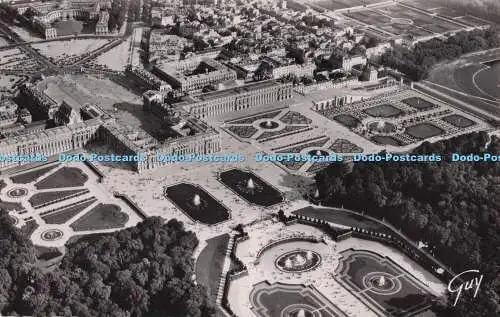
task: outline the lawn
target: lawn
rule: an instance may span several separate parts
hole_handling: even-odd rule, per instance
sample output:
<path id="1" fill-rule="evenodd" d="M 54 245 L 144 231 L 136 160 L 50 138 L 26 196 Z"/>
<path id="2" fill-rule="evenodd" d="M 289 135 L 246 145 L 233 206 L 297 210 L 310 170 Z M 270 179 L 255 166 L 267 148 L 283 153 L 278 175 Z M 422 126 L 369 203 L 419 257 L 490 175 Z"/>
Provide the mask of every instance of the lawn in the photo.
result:
<path id="1" fill-rule="evenodd" d="M 71 223 L 71 228 L 76 231 L 99 230 L 107 229 L 120 228 L 124 227 L 129 218 L 127 214 L 123 212 L 121 212 L 121 208 L 119 206 L 111 204 L 99 204 L 84 215 L 72 224 Z"/>
<path id="2" fill-rule="evenodd" d="M 424 139 L 429 138 L 440 135 L 444 133 L 444 130 L 443 130 L 432 124 L 428 123 L 420 123 L 406 128 L 406 133 L 411 136 L 420 139 Z"/>
<path id="3" fill-rule="evenodd" d="M 86 189 L 79 189 L 75 190 L 63 191 L 43 192 L 34 194 L 29 200 L 30 204 L 35 208 L 39 208 L 39 207 L 58 202 L 70 198 L 70 196 L 80 193 L 81 195 L 89 191 Z"/>
<path id="4" fill-rule="evenodd" d="M 444 121 L 451 124 L 456 127 L 462 128 L 466 128 L 471 126 L 475 124 L 475 122 L 467 118 L 457 114 L 454 114 L 440 118 Z"/>
<path id="5" fill-rule="evenodd" d="M 365 109 L 364 112 L 369 115 L 373 117 L 380 117 L 384 118 L 393 117 L 403 113 L 403 111 L 391 105 L 387 104 L 382 104 L 384 105 L 379 105 Z"/>
<path id="6" fill-rule="evenodd" d="M 65 208 L 53 213 L 43 216 L 42 219 L 48 224 L 63 224 L 96 201 L 95 197 L 94 199 L 86 201 L 70 207 Z"/>
<path id="7" fill-rule="evenodd" d="M 227 233 L 207 240 L 207 245 L 201 252 L 196 263 L 196 275 L 198 283 L 207 287 L 208 296 L 213 304 L 215 304 L 220 280 L 220 275 L 223 269 L 226 250 L 230 237 Z"/>
<path id="8" fill-rule="evenodd" d="M 349 128 L 353 128 L 358 126 L 361 122 L 356 118 L 350 115 L 346 114 L 340 114 L 342 115 L 335 116 L 333 119 L 336 121 Z"/>
<path id="9" fill-rule="evenodd" d="M 50 247 L 36 246 L 35 247 L 36 253 L 36 257 L 38 260 L 47 261 L 51 260 L 60 256 L 63 255 L 57 248 Z"/>
<path id="10" fill-rule="evenodd" d="M 11 177 L 12 182 L 18 184 L 26 184 L 34 181 L 38 178 L 45 174 L 56 167 L 60 165 L 58 164 L 55 164 L 47 166 L 37 169 L 24 173 L 16 175 Z"/>
<path id="11" fill-rule="evenodd" d="M 7 211 L 15 210 L 19 211 L 24 210 L 24 208 L 21 203 L 10 202 L 0 201 L 0 209 Z"/>
<path id="12" fill-rule="evenodd" d="M 68 187 L 76 187 L 84 185 L 88 179 L 88 177 L 81 169 L 73 167 L 63 167 L 46 178 L 36 183 L 35 186 L 38 189 L 46 189 Z"/>
<path id="13" fill-rule="evenodd" d="M 413 97 L 401 100 L 404 103 L 410 106 L 419 110 L 427 110 L 436 107 L 436 105 L 426 100 L 419 97 Z"/>
<path id="14" fill-rule="evenodd" d="M 299 209 L 293 212 L 293 214 L 299 215 L 307 217 L 311 217 L 329 222 L 340 225 L 350 227 L 356 227 L 361 228 L 372 231 L 376 231 L 380 233 L 393 234 L 392 230 L 389 229 L 382 224 L 364 217 L 341 209 L 333 208 L 317 208 L 310 206 L 303 208 Z"/>

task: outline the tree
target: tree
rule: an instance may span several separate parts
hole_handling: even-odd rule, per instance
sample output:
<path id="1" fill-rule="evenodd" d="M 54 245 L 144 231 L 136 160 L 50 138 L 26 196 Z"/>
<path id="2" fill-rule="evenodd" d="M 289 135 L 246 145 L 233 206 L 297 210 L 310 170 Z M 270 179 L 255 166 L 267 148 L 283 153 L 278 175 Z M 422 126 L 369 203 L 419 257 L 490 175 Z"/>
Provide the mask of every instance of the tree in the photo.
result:
<path id="1" fill-rule="evenodd" d="M 2 211 L 0 215 L 0 297 L 0 312 L 4 315 L 14 315 L 47 316 L 51 315 L 72 316 L 114 316 L 118 317 L 141 316 L 153 311 L 168 316 L 197 316 L 204 317 L 213 316 L 214 310 L 208 303 L 205 288 L 194 284 L 191 278 L 193 271 L 192 253 L 198 244 L 195 233 L 185 231 L 183 224 L 175 220 L 167 222 L 157 217 L 149 218 L 135 227 L 90 239 L 84 239 L 67 246 L 67 251 L 58 268 L 49 273 L 43 274 L 34 264 L 36 260 L 33 246 L 20 230 L 14 227 L 8 214 Z"/>
<path id="2" fill-rule="evenodd" d="M 316 174 L 316 185 L 324 198 L 324 204 L 337 207 L 344 206 L 375 217 L 384 218 L 416 241 L 422 241 L 427 243 L 435 256 L 457 273 L 472 268 L 478 268 L 484 276 L 481 299 L 464 301 L 463 308 L 451 308 L 435 307 L 439 316 L 458 316 L 462 317 L 489 316 L 497 316 L 499 312 L 500 274 L 500 188 L 500 165 L 481 162 L 450 162 L 447 158 L 452 153 L 476 153 L 480 155 L 486 151 L 493 153 L 500 153 L 500 139 L 482 132 L 465 135 L 431 144 L 426 142 L 414 150 L 412 154 L 424 154 L 441 153 L 446 158 L 441 162 L 406 164 L 374 164 L 362 163 L 354 164 L 351 172 L 346 168 L 340 168 L 339 164 L 333 164 Z M 485 150 L 485 145 L 489 141 L 489 147 Z"/>

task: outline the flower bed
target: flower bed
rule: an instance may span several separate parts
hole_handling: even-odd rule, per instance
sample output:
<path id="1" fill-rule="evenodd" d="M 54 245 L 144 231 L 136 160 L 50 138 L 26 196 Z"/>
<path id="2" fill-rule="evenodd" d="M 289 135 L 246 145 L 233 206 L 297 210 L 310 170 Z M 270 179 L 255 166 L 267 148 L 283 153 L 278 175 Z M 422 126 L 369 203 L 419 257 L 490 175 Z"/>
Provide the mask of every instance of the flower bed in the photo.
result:
<path id="1" fill-rule="evenodd" d="M 231 126 L 226 129 L 228 130 L 237 136 L 241 138 L 249 138 L 255 134 L 258 130 L 255 127 L 251 126 Z"/>
<path id="2" fill-rule="evenodd" d="M 279 120 L 286 124 L 311 124 L 312 120 L 306 117 L 300 113 L 295 111 L 289 111 L 282 117 Z"/>

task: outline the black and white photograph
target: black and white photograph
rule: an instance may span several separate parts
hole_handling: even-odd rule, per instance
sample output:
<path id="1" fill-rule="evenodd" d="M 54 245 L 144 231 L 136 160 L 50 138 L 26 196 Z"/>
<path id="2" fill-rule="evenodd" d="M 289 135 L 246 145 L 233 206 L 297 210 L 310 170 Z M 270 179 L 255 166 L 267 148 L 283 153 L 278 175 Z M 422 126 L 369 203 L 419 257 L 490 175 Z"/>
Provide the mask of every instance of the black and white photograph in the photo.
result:
<path id="1" fill-rule="evenodd" d="M 0 0 L 0 317 L 496 317 L 500 317 L 500 0 Z"/>

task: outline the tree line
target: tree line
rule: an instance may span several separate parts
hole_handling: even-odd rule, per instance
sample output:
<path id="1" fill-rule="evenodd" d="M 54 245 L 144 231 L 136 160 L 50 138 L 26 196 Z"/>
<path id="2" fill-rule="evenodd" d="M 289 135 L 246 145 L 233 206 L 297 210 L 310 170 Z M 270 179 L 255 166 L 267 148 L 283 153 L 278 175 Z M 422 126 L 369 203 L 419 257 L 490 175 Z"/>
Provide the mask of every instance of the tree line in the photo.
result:
<path id="1" fill-rule="evenodd" d="M 352 165 L 352 171 L 346 164 L 333 164 L 316 174 L 316 184 L 324 204 L 337 207 L 346 207 L 388 221 L 416 241 L 420 241 L 427 245 L 428 251 L 457 273 L 470 269 L 478 269 L 485 275 L 480 296 L 474 299 L 468 299 L 456 307 L 436 307 L 439 316 L 469 317 L 484 316 L 499 316 L 500 312 L 500 174 L 500 165 L 495 163 L 475 162 L 452 162 L 445 160 L 441 162 L 393 164 L 361 163 Z M 463 153 L 480 153 L 487 152 L 500 154 L 500 139 L 481 132 L 454 138 L 432 144 L 426 142 L 412 152 L 419 154 L 441 153 L 448 156 L 451 152 Z"/>
<path id="2" fill-rule="evenodd" d="M 103 316 L 124 317 L 157 315 L 171 317 L 178 316 L 201 317 L 213 316 L 214 310 L 208 302 L 205 288 L 194 283 L 192 279 L 194 272 L 192 254 L 198 244 L 198 240 L 193 232 L 185 231 L 182 223 L 175 220 L 165 221 L 158 217 L 149 218 L 135 227 L 105 235 L 81 240 L 67 246 L 67 252 L 57 268 L 48 272 L 43 272 L 37 267 L 34 247 L 29 239 L 25 237 L 19 229 L 13 226 L 12 220 L 5 211 L 0 211 L 0 311 L 2 315 L 47 316 Z"/>
<path id="3" fill-rule="evenodd" d="M 444 40 L 437 38 L 427 41 L 418 43 L 412 48 L 400 45 L 394 47 L 393 49 L 386 52 L 380 57 L 380 64 L 393 68 L 405 74 L 414 81 L 425 79 L 428 75 L 431 68 L 436 64 L 445 60 L 457 58 L 468 53 L 494 48 L 500 46 L 500 39 L 497 31 L 490 28 L 485 30 L 463 31 L 458 33 Z"/>

